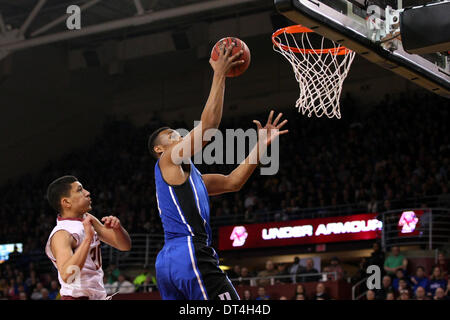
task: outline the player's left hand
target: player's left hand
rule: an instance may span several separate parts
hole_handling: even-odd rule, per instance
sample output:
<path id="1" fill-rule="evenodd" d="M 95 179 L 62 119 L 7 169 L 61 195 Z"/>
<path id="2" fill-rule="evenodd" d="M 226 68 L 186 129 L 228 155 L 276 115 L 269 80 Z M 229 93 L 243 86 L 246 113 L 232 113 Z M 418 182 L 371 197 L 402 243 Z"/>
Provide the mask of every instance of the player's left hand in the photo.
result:
<path id="1" fill-rule="evenodd" d="M 286 119 L 280 123 L 279 122 L 281 119 L 283 114 L 280 112 L 273 122 L 272 122 L 274 111 L 272 110 L 269 115 L 266 125 L 263 128 L 261 124 L 257 119 L 252 121 L 257 125 L 258 133 L 258 137 L 259 141 L 267 145 L 268 145 L 277 137 L 284 134 L 288 133 L 288 130 L 279 131 L 288 121 Z"/>
<path id="2" fill-rule="evenodd" d="M 101 220 L 106 228 L 117 229 L 120 227 L 120 221 L 117 217 L 113 216 L 106 216 L 108 217 L 103 217 Z"/>

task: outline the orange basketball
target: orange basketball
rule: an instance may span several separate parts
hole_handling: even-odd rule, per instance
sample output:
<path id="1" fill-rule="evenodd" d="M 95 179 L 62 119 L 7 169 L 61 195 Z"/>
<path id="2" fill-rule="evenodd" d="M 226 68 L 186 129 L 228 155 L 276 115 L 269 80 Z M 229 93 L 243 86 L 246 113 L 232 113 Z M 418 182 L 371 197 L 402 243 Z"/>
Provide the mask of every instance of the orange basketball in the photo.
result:
<path id="1" fill-rule="evenodd" d="M 244 60 L 244 63 L 231 68 L 226 76 L 229 77 L 236 77 L 240 75 L 246 71 L 249 66 L 251 58 L 250 51 L 245 42 L 237 38 L 233 37 L 227 37 L 218 41 L 213 48 L 211 54 L 211 58 L 215 61 L 218 59 L 220 51 L 219 44 L 225 42 L 227 47 L 233 43 L 234 43 L 234 47 L 233 47 L 231 55 L 237 54 L 240 50 L 243 50 L 243 54 L 237 60 Z"/>

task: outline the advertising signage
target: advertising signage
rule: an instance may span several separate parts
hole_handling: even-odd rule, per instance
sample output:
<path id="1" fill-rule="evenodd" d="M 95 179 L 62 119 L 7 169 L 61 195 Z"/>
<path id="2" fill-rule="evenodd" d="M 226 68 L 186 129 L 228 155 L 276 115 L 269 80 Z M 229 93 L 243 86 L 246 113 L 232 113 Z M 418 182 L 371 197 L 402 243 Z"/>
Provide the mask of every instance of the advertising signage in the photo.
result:
<path id="1" fill-rule="evenodd" d="M 235 250 L 252 248 L 285 246 L 311 244 L 354 241 L 361 240 L 369 240 L 378 238 L 382 227 L 382 222 L 376 219 L 377 213 L 313 219 L 241 225 L 227 226 L 219 228 L 219 250 Z"/>
<path id="2" fill-rule="evenodd" d="M 403 211 L 400 216 L 398 223 L 398 236 L 416 236 L 420 234 L 420 227 L 421 225 L 420 220 L 425 211 L 422 210 L 411 210 L 407 211 Z"/>
<path id="3" fill-rule="evenodd" d="M 0 244 L 0 264 L 8 260 L 11 253 L 14 252 L 14 249 L 17 248 L 17 252 L 22 253 L 23 249 L 23 244 L 21 243 L 11 243 L 9 244 Z"/>

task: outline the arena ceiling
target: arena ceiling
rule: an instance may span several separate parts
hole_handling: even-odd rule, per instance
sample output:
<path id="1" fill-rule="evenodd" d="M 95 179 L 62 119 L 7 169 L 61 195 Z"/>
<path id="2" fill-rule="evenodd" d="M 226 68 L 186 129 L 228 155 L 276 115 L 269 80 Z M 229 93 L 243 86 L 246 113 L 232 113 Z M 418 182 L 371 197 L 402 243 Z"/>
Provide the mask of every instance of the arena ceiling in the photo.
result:
<path id="1" fill-rule="evenodd" d="M 75 44 L 82 45 L 83 41 L 89 41 L 93 35 L 111 36 L 121 34 L 126 30 L 126 32 L 146 32 L 150 33 L 162 28 L 168 28 L 188 23 L 194 23 L 201 20 L 219 18 L 226 15 L 243 15 L 257 11 L 273 9 L 273 3 L 269 0 L 0 0 L 0 59 L 14 51 L 46 44 L 72 39 L 76 39 Z M 68 16 L 66 12 L 69 5 L 78 5 L 81 10 L 81 30 L 67 30 L 66 21 Z"/>
<path id="2" fill-rule="evenodd" d="M 132 16 L 137 14 L 138 10 L 151 11 L 160 11 L 195 3 L 211 1 L 212 0 L 105 0 L 101 1 L 79 0 L 48 0 L 42 2 L 42 7 L 33 24 L 37 27 L 55 19 L 61 16 L 69 5 L 77 5 L 81 7 L 87 4 L 92 5 L 89 10 L 86 10 L 86 17 L 90 23 L 97 23 L 122 18 L 125 16 Z M 30 13 L 40 1 L 36 0 L 2 0 L 0 3 L 0 10 L 6 24 L 10 24 L 15 27 L 19 27 L 23 24 Z"/>

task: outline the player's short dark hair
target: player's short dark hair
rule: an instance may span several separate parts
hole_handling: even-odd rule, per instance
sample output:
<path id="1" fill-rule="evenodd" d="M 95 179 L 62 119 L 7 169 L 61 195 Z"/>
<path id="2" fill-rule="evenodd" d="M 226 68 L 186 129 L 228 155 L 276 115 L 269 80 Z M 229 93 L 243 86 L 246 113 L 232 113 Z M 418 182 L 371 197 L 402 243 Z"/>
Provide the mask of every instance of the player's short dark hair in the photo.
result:
<path id="1" fill-rule="evenodd" d="M 71 186 L 72 183 L 79 180 L 73 176 L 67 175 L 59 178 L 55 180 L 48 186 L 47 191 L 47 198 L 50 205 L 56 212 L 60 213 L 62 210 L 60 202 L 61 198 L 70 196 Z"/>
<path id="2" fill-rule="evenodd" d="M 158 159 L 158 154 L 154 151 L 154 147 L 157 143 L 158 141 L 157 137 L 158 138 L 159 133 L 160 133 L 165 130 L 170 129 L 169 127 L 161 127 L 154 131 L 150 136 L 148 140 L 148 149 L 151 155 L 156 159 Z"/>

